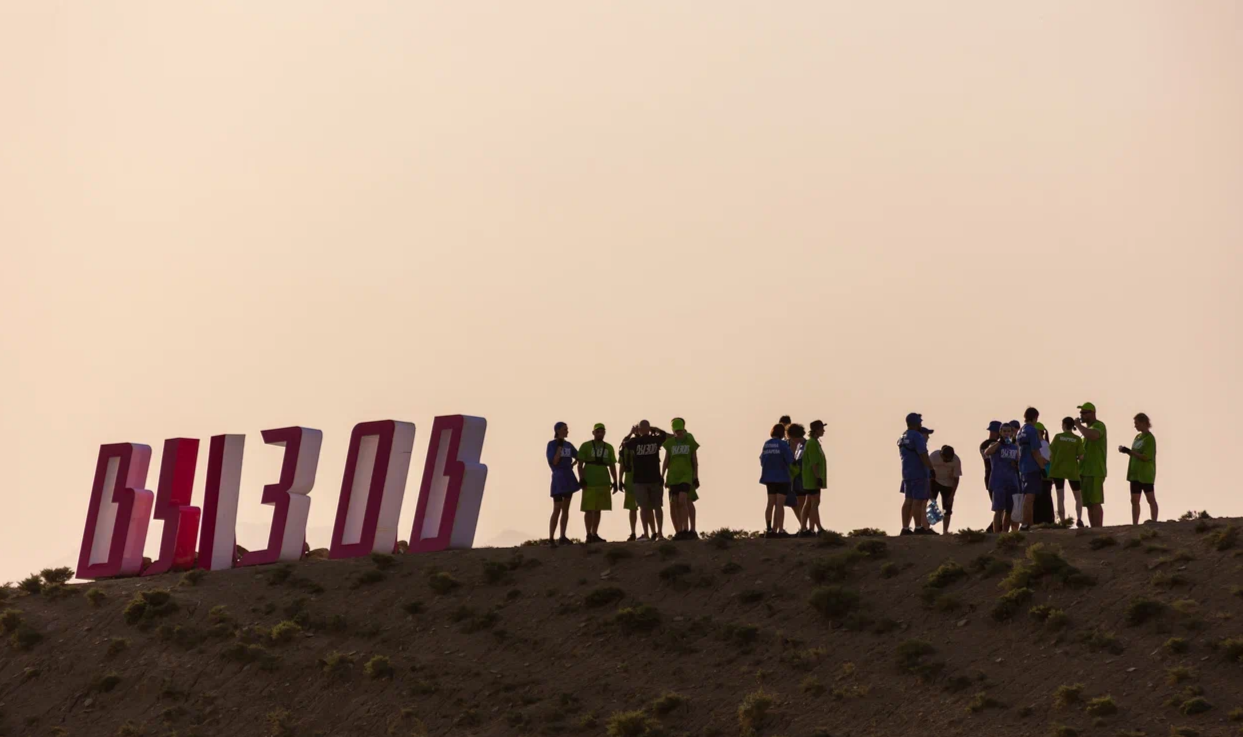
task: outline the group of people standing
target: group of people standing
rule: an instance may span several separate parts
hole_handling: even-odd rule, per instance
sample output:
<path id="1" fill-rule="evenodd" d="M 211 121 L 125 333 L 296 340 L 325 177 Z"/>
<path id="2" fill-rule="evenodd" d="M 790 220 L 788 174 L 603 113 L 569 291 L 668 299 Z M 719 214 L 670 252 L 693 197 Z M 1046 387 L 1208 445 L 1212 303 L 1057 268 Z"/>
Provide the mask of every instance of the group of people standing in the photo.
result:
<path id="1" fill-rule="evenodd" d="M 990 533 L 1030 529 L 1032 525 L 1055 523 L 1053 493 L 1056 489 L 1056 523 L 1069 525 L 1065 507 L 1065 487 L 1069 484 L 1075 501 L 1074 524 L 1083 528 L 1083 507 L 1087 507 L 1090 526 L 1103 526 L 1104 484 L 1107 474 L 1107 426 L 1097 418 L 1094 403 L 1079 405 L 1079 417 L 1064 417 L 1061 432 L 1050 438 L 1037 409 L 1029 406 L 1024 413 L 1024 421 L 990 422 L 988 438 L 979 447 L 985 466 L 985 484 L 993 514 Z M 961 475 L 961 462 L 949 445 L 929 455 L 926 440 L 933 431 L 923 427 L 921 415 L 913 412 L 906 417 L 907 429 L 898 442 L 903 472 L 902 534 L 935 534 L 927 520 L 927 505 L 940 492 L 944 507 L 943 531 L 948 532 L 954 497 Z M 1129 458 L 1127 476 L 1130 487 L 1133 524 L 1139 524 L 1141 495 L 1147 499 L 1151 520 L 1157 521 L 1158 507 L 1155 495 L 1156 443 L 1148 416 L 1141 412 L 1133 418 L 1137 433 L 1130 446 L 1119 446 L 1118 451 Z"/>
<path id="2" fill-rule="evenodd" d="M 653 427 L 647 419 L 636 424 L 622 441 L 620 458 L 621 476 L 618 471 L 619 459 L 614 446 L 605 441 L 606 427 L 601 422 L 594 425 L 592 438 L 577 448 L 567 440 L 569 429 L 567 423 L 559 422 L 554 425 L 554 439 L 548 442 L 546 457 L 552 473 L 551 490 L 553 509 L 550 519 L 548 543 L 553 546 L 572 543 L 566 535 L 572 497 L 582 490 L 580 509 L 584 515 L 587 543 L 606 542 L 598 533 L 602 512 L 612 510 L 612 495 L 624 490 L 623 507 L 630 512 L 630 541 L 664 540 L 663 497 L 667 489 L 675 540 L 697 539 L 695 502 L 698 498 L 698 442 L 686 428 L 684 418 L 674 418 L 671 423 L 672 433 Z M 643 535 L 637 536 L 636 525 L 641 518 Z M 659 455 L 662 448 L 665 452 L 663 464 Z"/>

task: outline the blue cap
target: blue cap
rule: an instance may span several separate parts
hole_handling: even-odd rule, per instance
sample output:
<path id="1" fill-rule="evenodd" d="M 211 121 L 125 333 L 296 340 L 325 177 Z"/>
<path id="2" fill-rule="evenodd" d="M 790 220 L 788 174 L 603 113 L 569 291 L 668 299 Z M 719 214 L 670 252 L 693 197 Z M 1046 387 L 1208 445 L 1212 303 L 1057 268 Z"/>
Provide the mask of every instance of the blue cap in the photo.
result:
<path id="1" fill-rule="evenodd" d="M 560 428 L 568 425 L 564 422 L 557 422 L 554 426 L 554 433 Z"/>
<path id="2" fill-rule="evenodd" d="M 1022 427 L 1021 423 L 1017 420 L 1012 420 L 1006 424 L 1013 428 L 1018 429 Z"/>
<path id="3" fill-rule="evenodd" d="M 988 430 L 990 432 L 999 432 L 1003 425 L 1002 421 L 994 420 L 989 423 Z"/>
<path id="4" fill-rule="evenodd" d="M 922 418 L 921 414 L 912 412 L 906 416 L 906 422 L 908 425 L 913 424 L 922 424 Z"/>

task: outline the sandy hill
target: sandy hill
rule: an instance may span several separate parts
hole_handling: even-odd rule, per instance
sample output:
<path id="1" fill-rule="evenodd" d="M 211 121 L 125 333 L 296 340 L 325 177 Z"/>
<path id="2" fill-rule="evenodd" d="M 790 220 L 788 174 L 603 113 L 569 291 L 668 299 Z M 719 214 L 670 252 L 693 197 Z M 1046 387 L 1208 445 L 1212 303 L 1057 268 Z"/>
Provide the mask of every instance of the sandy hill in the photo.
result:
<path id="1" fill-rule="evenodd" d="M 1235 735 L 1243 723 L 1243 546 L 1235 521 L 1204 520 L 1094 531 L 1048 530 L 1009 536 L 902 537 L 832 536 L 814 540 L 707 539 L 693 542 L 494 549 L 336 561 L 46 587 L 39 593 L 8 588 L 0 617 L 0 731 L 8 735 L 740 735 Z"/>

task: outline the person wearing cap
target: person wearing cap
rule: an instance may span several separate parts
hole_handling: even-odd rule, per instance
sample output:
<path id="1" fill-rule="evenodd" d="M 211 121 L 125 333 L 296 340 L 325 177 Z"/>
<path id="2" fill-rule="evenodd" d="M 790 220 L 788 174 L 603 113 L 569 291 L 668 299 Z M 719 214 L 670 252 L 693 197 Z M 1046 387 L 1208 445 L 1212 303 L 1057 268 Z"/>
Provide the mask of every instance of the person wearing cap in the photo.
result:
<path id="1" fill-rule="evenodd" d="M 786 428 L 779 423 L 772 427 L 769 440 L 764 443 L 759 458 L 761 469 L 760 484 L 764 485 L 767 497 L 767 504 L 765 512 L 766 530 L 765 536 L 771 538 L 787 538 L 791 536 L 784 529 L 784 510 L 786 499 L 792 488 L 791 468 L 796 461 L 789 443 L 785 440 Z"/>
<path id="2" fill-rule="evenodd" d="M 1000 431 L 1003 423 L 998 420 L 994 420 L 989 423 L 987 430 L 989 434 L 988 438 L 980 444 L 979 451 L 984 463 L 984 482 L 990 501 L 990 507 L 992 502 L 991 481 L 991 476 L 992 464 L 990 458 L 985 455 L 985 450 L 1000 438 Z M 990 524 L 988 531 L 993 532 Z"/>
<path id="3" fill-rule="evenodd" d="M 1057 514 L 1059 522 L 1067 523 L 1064 498 L 1065 486 L 1069 483 L 1075 502 L 1075 523 L 1078 528 L 1084 527 L 1082 516 L 1083 506 L 1080 480 L 1079 465 L 1083 455 L 1083 440 L 1075 432 L 1074 418 L 1066 417 L 1062 420 L 1062 432 L 1055 435 L 1050 443 L 1050 460 L 1047 473 L 1057 491 Z"/>
<path id="4" fill-rule="evenodd" d="M 1053 482 L 1049 477 L 1048 472 L 1051 455 L 1049 435 L 1043 423 L 1037 422 L 1035 426 L 1040 435 L 1041 444 L 1039 453 L 1042 461 L 1041 474 L 1042 478 L 1040 492 L 1036 498 L 1033 513 L 1033 525 L 1047 524 L 1051 525 L 1055 523 L 1055 516 L 1052 495 Z"/>
<path id="5" fill-rule="evenodd" d="M 1018 445 L 1013 441 L 1018 423 L 1000 425 L 998 440 L 990 444 L 983 453 L 992 465 L 990 477 L 992 503 L 991 508 L 994 514 L 992 530 L 998 534 L 1018 528 L 1018 523 L 1013 520 L 1015 498 L 1018 497 L 1021 506 L 1021 499 L 1019 475 L 1020 451 Z"/>
<path id="6" fill-rule="evenodd" d="M 956 455 L 953 447 L 949 445 L 943 445 L 941 449 L 930 452 L 929 459 L 933 473 L 933 477 L 930 481 L 930 500 L 935 501 L 940 495 L 943 512 L 943 517 L 942 521 L 943 533 L 948 533 L 953 509 L 955 496 L 962 473 L 961 458 Z"/>
<path id="7" fill-rule="evenodd" d="M 552 473 L 551 492 L 553 507 L 549 525 L 549 544 L 553 547 L 557 547 L 558 541 L 555 537 L 558 524 L 560 528 L 560 544 L 570 544 L 566 532 L 571 501 L 574 493 L 581 488 L 574 470 L 578 451 L 566 439 L 568 435 L 568 424 L 559 421 L 554 427 L 554 439 L 548 442 L 546 457 Z"/>
<path id="8" fill-rule="evenodd" d="M 697 449 L 700 447 L 693 435 L 685 430 L 685 419 L 675 418 L 671 422 L 673 434 L 667 437 L 662 446 L 666 452 L 662 468 L 665 486 L 669 491 L 671 507 L 671 516 L 675 530 L 674 540 L 696 539 L 697 535 L 693 530 L 693 522 L 689 497 L 696 489 L 698 478 L 698 468 Z"/>
<path id="9" fill-rule="evenodd" d="M 1039 431 L 1035 425 L 1039 417 L 1038 409 L 1029 406 L 1024 413 L 1024 422 L 1020 427 L 1018 438 L 1020 453 L 1019 471 L 1020 475 L 1020 487 L 1023 497 L 1021 511 L 1015 510 L 1021 521 L 1020 530 L 1029 530 L 1034 520 L 1034 509 L 1036 498 L 1041 491 L 1043 480 L 1041 472 L 1045 461 L 1040 453 L 1041 441 Z"/>
<path id="10" fill-rule="evenodd" d="M 587 543 L 606 542 L 599 536 L 599 527 L 603 511 L 611 511 L 611 493 L 616 493 L 619 489 L 614 446 L 604 441 L 606 430 L 604 423 L 596 423 L 593 428 L 593 439 L 582 444 L 578 451 L 578 462 L 583 490 L 580 508 L 584 515 Z"/>
<path id="11" fill-rule="evenodd" d="M 634 435 L 638 426 L 632 426 L 631 432 L 626 436 L 618 447 L 618 463 L 624 497 L 623 508 L 628 511 L 630 534 L 626 542 L 633 542 L 640 539 L 637 535 L 638 513 L 638 505 L 633 495 L 633 453 L 628 447 L 628 443 Z M 649 539 L 645 528 L 643 540 Z"/>
<path id="12" fill-rule="evenodd" d="M 633 468 L 633 481 L 631 485 L 631 493 L 640 510 L 645 539 L 663 539 L 663 491 L 660 450 L 669 436 L 665 431 L 651 426 L 648 420 L 642 420 L 632 431 L 632 435 L 623 445 L 623 456 L 629 453 Z"/>
<path id="13" fill-rule="evenodd" d="M 1083 502 L 1088 509 L 1089 523 L 1093 528 L 1103 526 L 1104 484 L 1107 474 L 1107 429 L 1104 423 L 1097 419 L 1095 405 L 1089 401 L 1079 406 L 1080 417 L 1074 424 L 1084 438 L 1083 457 L 1080 465 L 1081 491 Z"/>
<path id="14" fill-rule="evenodd" d="M 820 517 L 819 510 L 822 490 L 826 488 L 827 468 L 826 458 L 820 440 L 825 435 L 825 423 L 819 419 L 810 423 L 810 436 L 805 443 L 800 465 L 803 498 L 801 520 L 800 536 L 813 536 L 824 532 Z"/>
<path id="15" fill-rule="evenodd" d="M 1150 520 L 1156 523 L 1158 516 L 1158 506 L 1155 496 L 1155 468 L 1156 444 L 1155 438 L 1151 432 L 1151 422 L 1148 416 L 1141 412 L 1134 416 L 1134 425 L 1137 433 L 1130 448 L 1121 445 L 1119 451 L 1129 456 L 1127 479 L 1130 485 L 1133 524 L 1139 524 L 1141 492 L 1146 498 L 1150 511 Z"/>
<path id="16" fill-rule="evenodd" d="M 902 509 L 902 535 L 914 534 L 935 535 L 935 531 L 928 528 L 926 514 L 928 501 L 930 497 L 930 480 L 933 473 L 927 450 L 927 436 L 934 431 L 922 427 L 922 416 L 918 413 L 910 413 L 905 417 L 907 429 L 898 441 L 903 477 L 902 490 L 904 497 Z M 913 518 L 915 525 L 914 533 L 908 528 Z"/>

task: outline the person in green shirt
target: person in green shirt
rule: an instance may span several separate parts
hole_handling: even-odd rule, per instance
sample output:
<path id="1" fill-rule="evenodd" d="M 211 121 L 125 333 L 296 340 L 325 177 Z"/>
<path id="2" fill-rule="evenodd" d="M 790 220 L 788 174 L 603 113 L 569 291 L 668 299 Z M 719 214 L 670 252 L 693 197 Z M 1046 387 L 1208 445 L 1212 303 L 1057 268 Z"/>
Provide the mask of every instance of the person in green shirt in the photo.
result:
<path id="1" fill-rule="evenodd" d="M 819 510 L 822 490 L 826 488 L 826 460 L 820 440 L 825 435 L 825 423 L 819 419 L 810 424 L 810 437 L 805 442 L 801 459 L 802 510 L 800 536 L 812 536 L 825 532 L 820 519 Z"/>
<path id="2" fill-rule="evenodd" d="M 662 468 L 666 488 L 669 490 L 671 506 L 670 514 L 675 530 L 674 540 L 696 539 L 697 535 L 693 530 L 693 520 L 689 497 L 698 485 L 698 468 L 697 449 L 700 447 L 693 435 L 686 431 L 683 418 L 673 418 L 672 423 L 673 434 L 665 440 L 663 447 L 666 452 Z"/>
<path id="3" fill-rule="evenodd" d="M 1158 518 L 1158 506 L 1155 496 L 1156 450 L 1156 441 L 1151 432 L 1151 423 L 1147 415 L 1141 412 L 1134 417 L 1134 425 L 1137 433 L 1130 448 L 1121 445 L 1119 451 L 1129 456 L 1127 479 L 1130 483 L 1132 514 L 1133 524 L 1139 524 L 1141 493 L 1145 496 L 1150 509 L 1150 520 L 1155 523 Z"/>
<path id="4" fill-rule="evenodd" d="M 1067 519 L 1065 511 L 1065 487 L 1068 482 L 1075 500 L 1075 514 L 1076 526 L 1080 528 L 1084 526 L 1082 518 L 1083 503 L 1081 493 L 1079 465 L 1083 454 L 1083 440 L 1074 432 L 1075 422 L 1072 417 L 1065 417 L 1062 421 L 1063 432 L 1056 434 L 1050 443 L 1050 462 L 1048 468 L 1048 476 L 1055 486 L 1057 494 L 1057 513 L 1059 522 L 1065 523 Z"/>
<path id="5" fill-rule="evenodd" d="M 584 513 L 587 543 L 606 542 L 598 533 L 602 512 L 611 510 L 611 492 L 616 493 L 619 489 L 615 451 L 612 445 L 604 441 L 606 429 L 602 423 L 596 423 L 593 428 L 593 439 L 582 444 L 578 452 L 578 464 L 582 487 L 581 511 Z"/>
<path id="6" fill-rule="evenodd" d="M 1103 527 L 1104 482 L 1107 475 L 1107 432 L 1105 424 L 1097 420 L 1095 405 L 1089 401 L 1079 406 L 1080 418 L 1075 421 L 1075 426 L 1084 438 L 1083 454 L 1080 467 L 1082 501 L 1088 508 L 1089 522 L 1092 527 Z"/>

